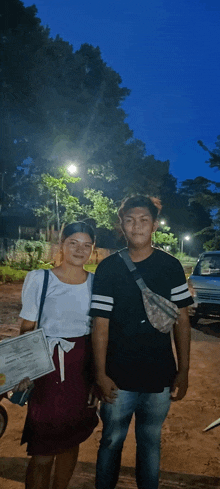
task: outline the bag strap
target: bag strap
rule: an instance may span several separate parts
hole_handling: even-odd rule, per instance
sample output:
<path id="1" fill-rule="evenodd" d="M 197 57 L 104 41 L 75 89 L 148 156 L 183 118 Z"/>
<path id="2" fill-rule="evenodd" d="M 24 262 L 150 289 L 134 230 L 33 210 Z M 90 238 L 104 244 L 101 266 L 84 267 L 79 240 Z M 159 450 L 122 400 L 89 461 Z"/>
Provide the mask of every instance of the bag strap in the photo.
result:
<path id="1" fill-rule="evenodd" d="M 147 289 L 150 293 L 154 294 L 153 293 L 146 285 L 143 279 L 137 269 L 134 263 L 131 259 L 128 253 L 128 249 L 126 248 L 125 248 L 118 252 L 121 257 L 127 266 L 130 272 L 131 272 L 134 279 L 141 291 L 145 290 Z"/>
<path id="2" fill-rule="evenodd" d="M 48 286 L 49 274 L 49 270 L 44 270 L 44 278 L 42 290 L 40 302 L 39 313 L 37 324 L 37 328 L 35 329 L 38 329 L 40 325 L 40 321 L 44 304 L 46 295 L 47 288 Z"/>
<path id="3" fill-rule="evenodd" d="M 171 317 L 174 317 L 173 314 L 173 310 L 177 311 L 178 310 L 177 306 L 167 299 L 163 298 L 166 302 L 166 307 L 164 307 L 164 306 L 161 302 L 160 296 L 149 289 L 146 285 L 135 265 L 132 261 L 128 253 L 128 250 L 129 249 L 125 248 L 118 252 L 121 257 L 127 266 L 142 293 L 143 290 L 147 291 L 147 292 L 149 296 L 154 302 L 157 306 L 165 312 Z M 175 317 L 176 317 L 177 312 L 175 312 Z"/>

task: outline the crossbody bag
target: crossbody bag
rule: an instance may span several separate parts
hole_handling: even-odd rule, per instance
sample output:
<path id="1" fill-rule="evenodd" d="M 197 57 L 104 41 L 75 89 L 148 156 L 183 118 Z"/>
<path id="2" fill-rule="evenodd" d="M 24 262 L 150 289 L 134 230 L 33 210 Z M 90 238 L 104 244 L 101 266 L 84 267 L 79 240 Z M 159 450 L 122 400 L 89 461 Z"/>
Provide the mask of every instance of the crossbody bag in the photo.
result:
<path id="1" fill-rule="evenodd" d="M 124 249 L 119 251 L 119 255 L 123 260 L 127 266 L 139 288 L 141 290 L 143 302 L 146 314 L 152 326 L 156 329 L 163 333 L 169 333 L 178 318 L 179 314 L 179 310 L 177 306 L 172 302 L 165 298 L 153 292 L 148 288 L 139 272 L 138 271 L 134 263 L 131 259 L 128 253 L 128 249 Z"/>

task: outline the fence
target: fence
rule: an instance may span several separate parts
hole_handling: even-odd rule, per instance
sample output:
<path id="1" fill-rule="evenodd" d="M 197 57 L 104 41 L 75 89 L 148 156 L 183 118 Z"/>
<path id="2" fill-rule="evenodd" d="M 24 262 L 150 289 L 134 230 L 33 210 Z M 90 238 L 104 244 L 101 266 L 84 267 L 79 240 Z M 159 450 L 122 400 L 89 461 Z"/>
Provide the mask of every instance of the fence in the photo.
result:
<path id="1" fill-rule="evenodd" d="M 7 238 L 0 238 L 0 261 L 19 262 L 26 261 L 27 263 L 30 258 L 30 254 L 25 249 L 25 244 L 30 243 L 33 245 L 33 249 L 38 242 L 34 241 L 26 240 L 19 240 Z M 42 250 L 41 259 L 46 262 L 53 260 L 52 250 L 53 252 L 51 243 L 44 242 L 42 245 Z"/>
<path id="2" fill-rule="evenodd" d="M 28 262 L 30 256 L 28 252 L 24 248 L 26 243 L 30 243 L 34 245 L 40 242 L 25 240 L 19 240 L 7 238 L 0 238 L 0 262 L 8 261 L 11 262 Z M 59 266 L 60 260 L 59 245 L 49 242 L 42 242 L 43 247 L 41 256 L 41 260 L 45 262 L 52 262 Z M 115 250 L 106 249 L 102 248 L 95 248 L 90 258 L 89 263 L 97 264 L 105 258 L 115 251 Z"/>

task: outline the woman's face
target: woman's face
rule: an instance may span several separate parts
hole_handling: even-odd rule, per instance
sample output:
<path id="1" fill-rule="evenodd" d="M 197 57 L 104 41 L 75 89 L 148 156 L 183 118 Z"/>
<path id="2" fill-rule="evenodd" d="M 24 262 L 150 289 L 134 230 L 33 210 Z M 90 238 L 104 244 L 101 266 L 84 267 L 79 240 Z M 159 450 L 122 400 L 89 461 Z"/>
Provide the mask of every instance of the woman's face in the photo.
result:
<path id="1" fill-rule="evenodd" d="M 88 234 L 79 232 L 73 234 L 67 238 L 65 240 L 62 245 L 63 261 L 70 265 L 81 266 L 85 264 L 88 260 L 92 252 L 93 246 L 92 239 Z"/>

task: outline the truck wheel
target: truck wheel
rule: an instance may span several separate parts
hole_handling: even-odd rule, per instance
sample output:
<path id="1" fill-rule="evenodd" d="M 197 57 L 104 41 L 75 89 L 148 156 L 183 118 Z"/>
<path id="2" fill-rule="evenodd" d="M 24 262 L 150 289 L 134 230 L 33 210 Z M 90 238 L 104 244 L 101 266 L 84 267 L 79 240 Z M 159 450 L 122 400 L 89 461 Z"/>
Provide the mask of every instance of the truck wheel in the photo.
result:
<path id="1" fill-rule="evenodd" d="M 5 431 L 7 426 L 8 421 L 8 417 L 6 409 L 1 405 L 0 406 L 0 438 L 1 438 Z"/>

